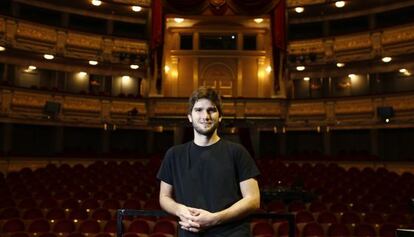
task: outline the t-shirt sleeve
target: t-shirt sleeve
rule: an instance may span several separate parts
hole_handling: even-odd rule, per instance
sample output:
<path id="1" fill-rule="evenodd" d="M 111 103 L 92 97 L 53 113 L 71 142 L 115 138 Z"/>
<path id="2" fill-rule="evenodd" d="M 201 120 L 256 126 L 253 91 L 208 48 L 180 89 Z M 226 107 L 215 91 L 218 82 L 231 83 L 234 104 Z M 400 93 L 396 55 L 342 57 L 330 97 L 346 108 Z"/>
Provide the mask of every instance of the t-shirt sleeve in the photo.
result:
<path id="1" fill-rule="evenodd" d="M 170 148 L 166 153 L 159 169 L 157 175 L 157 179 L 158 179 L 167 183 L 171 185 L 173 184 L 172 171 L 172 160 L 174 155 L 172 154 L 174 153 L 172 148 Z"/>
<path id="2" fill-rule="evenodd" d="M 260 175 L 260 172 L 256 165 L 254 160 L 249 153 L 242 145 L 238 144 L 236 146 L 236 153 L 235 151 L 236 157 L 235 156 L 236 163 L 239 182 L 241 182 L 247 180 L 247 179 L 256 177 Z"/>

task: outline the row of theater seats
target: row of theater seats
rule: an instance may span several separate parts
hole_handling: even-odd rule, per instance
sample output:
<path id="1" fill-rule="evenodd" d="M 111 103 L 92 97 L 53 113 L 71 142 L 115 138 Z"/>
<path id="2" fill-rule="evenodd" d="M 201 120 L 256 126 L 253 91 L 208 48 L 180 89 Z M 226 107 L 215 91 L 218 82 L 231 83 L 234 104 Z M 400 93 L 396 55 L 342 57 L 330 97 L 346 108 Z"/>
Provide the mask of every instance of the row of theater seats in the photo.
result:
<path id="1" fill-rule="evenodd" d="M 26 234 L 30 236 L 40 236 L 45 235 L 50 236 L 53 234 L 57 236 L 70 236 L 74 235 L 97 236 L 114 236 L 116 233 L 117 224 L 115 220 L 102 221 L 89 219 L 80 221 L 76 220 L 69 220 L 65 219 L 61 220 L 55 220 L 37 219 L 29 221 L 25 221 L 15 218 L 0 222 L 2 229 L 2 233 L 12 237 L 23 236 Z M 124 220 L 123 223 L 124 233 L 131 236 L 137 233 L 144 236 L 157 235 L 175 236 L 177 231 L 177 224 L 175 220 L 164 218 L 151 218 L 145 219 L 139 218 L 132 220 Z"/>
<path id="2" fill-rule="evenodd" d="M 34 170 L 26 168 L 19 171 L 0 175 L 0 230 L 10 236 L 27 233 L 32 236 L 39 236 L 42 232 L 34 232 L 31 226 L 34 221 L 49 222 L 48 234 L 60 234 L 54 230 L 58 222 L 74 223 L 75 229 L 62 235 L 88 234 L 82 225 L 100 225 L 89 236 L 109 234 L 114 235 L 114 232 L 106 232 L 106 225 L 114 225 L 116 208 L 145 209 L 159 209 L 157 198 L 158 183 L 155 176 L 161 161 L 156 158 L 147 163 L 141 161 L 131 162 L 99 161 L 87 166 L 80 164 L 72 166 L 65 164 L 57 166 L 53 164 Z M 258 160 L 257 162 L 262 174 L 259 180 L 261 188 L 278 190 L 286 187 L 314 194 L 315 199 L 308 203 L 298 200 L 287 203 L 277 200 L 262 203 L 263 211 L 283 213 L 288 212 L 295 213 L 297 222 L 298 237 L 308 237 L 310 232 L 317 236 L 344 236 L 338 234 L 337 228 L 342 229 L 352 237 L 365 233 L 369 236 L 381 236 L 388 237 L 387 233 L 398 227 L 411 228 L 414 220 L 409 198 L 414 197 L 414 191 L 410 187 L 414 186 L 414 174 L 406 173 L 401 175 L 383 168 L 374 169 L 370 168 L 359 169 L 354 167 L 346 169 L 335 164 L 315 163 L 278 162 L 273 160 Z M 259 220 L 251 223 L 252 233 L 255 236 L 284 236 L 286 223 Z M 12 230 L 8 229 L 9 221 L 22 222 L 23 228 Z M 133 220 L 127 220 L 125 229 L 130 237 L 134 235 L 128 228 Z M 153 231 L 153 222 L 148 235 L 161 234 Z M 261 233 L 267 228 L 269 232 Z"/>

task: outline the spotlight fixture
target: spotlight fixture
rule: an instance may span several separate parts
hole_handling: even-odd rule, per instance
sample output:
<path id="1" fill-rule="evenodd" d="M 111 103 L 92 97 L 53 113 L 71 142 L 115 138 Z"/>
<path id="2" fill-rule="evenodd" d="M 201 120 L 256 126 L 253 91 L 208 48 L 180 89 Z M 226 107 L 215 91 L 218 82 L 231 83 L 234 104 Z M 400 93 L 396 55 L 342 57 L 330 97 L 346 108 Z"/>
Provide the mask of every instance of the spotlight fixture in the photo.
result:
<path id="1" fill-rule="evenodd" d="M 87 76 L 87 73 L 82 71 L 77 74 L 82 77 L 83 77 Z"/>
<path id="2" fill-rule="evenodd" d="M 29 68 L 27 69 L 31 70 L 35 70 L 38 68 L 35 66 L 31 65 L 27 67 Z"/>
<path id="3" fill-rule="evenodd" d="M 336 62 L 336 66 L 339 68 L 346 66 L 345 65 L 345 63 L 338 62 L 337 64 Z"/>
<path id="4" fill-rule="evenodd" d="M 304 12 L 304 7 L 295 7 L 295 9 L 294 9 L 296 13 L 300 13 Z"/>
<path id="5" fill-rule="evenodd" d="M 393 58 L 386 56 L 388 57 L 383 57 L 382 60 L 383 62 L 387 63 L 393 60 L 391 59 Z"/>
<path id="6" fill-rule="evenodd" d="M 345 1 L 337 1 L 336 0 L 335 5 L 337 8 L 341 8 L 345 6 L 346 2 L 345 4 Z"/>
<path id="7" fill-rule="evenodd" d="M 135 69 L 134 70 L 139 68 L 139 65 L 133 64 L 131 64 L 130 67 L 131 69 Z"/>
<path id="8" fill-rule="evenodd" d="M 94 66 L 98 64 L 98 61 L 93 60 L 89 60 L 88 64 L 89 62 L 89 64 Z"/>
<path id="9" fill-rule="evenodd" d="M 355 79 L 356 78 L 356 74 L 350 74 L 347 76 L 351 79 Z"/>
<path id="10" fill-rule="evenodd" d="M 404 68 L 403 68 L 399 70 L 400 73 L 404 73 L 408 72 L 408 70 Z"/>
<path id="11" fill-rule="evenodd" d="M 136 12 L 140 12 L 142 9 L 142 7 L 138 6 L 133 6 L 131 7 L 132 11 Z"/>
<path id="12" fill-rule="evenodd" d="M 301 65 L 299 66 L 297 66 L 296 69 L 298 71 L 304 71 L 305 70 L 305 66 Z"/>
<path id="13" fill-rule="evenodd" d="M 92 5 L 96 6 L 100 6 L 102 3 L 102 1 L 98 0 L 93 0 L 91 1 Z"/>
<path id="14" fill-rule="evenodd" d="M 309 81 L 310 79 L 310 77 L 304 77 L 303 80 L 305 81 Z"/>
<path id="15" fill-rule="evenodd" d="M 50 54 L 44 54 L 43 57 L 48 60 L 50 60 L 54 59 L 54 55 Z"/>
<path id="16" fill-rule="evenodd" d="M 0 51 L 5 51 L 7 49 L 3 46 L 0 46 Z"/>
<path id="17" fill-rule="evenodd" d="M 174 18 L 174 21 L 177 23 L 182 23 L 184 20 L 184 18 Z"/>
<path id="18" fill-rule="evenodd" d="M 255 23 L 259 24 L 263 22 L 263 18 L 255 18 L 254 21 Z"/>

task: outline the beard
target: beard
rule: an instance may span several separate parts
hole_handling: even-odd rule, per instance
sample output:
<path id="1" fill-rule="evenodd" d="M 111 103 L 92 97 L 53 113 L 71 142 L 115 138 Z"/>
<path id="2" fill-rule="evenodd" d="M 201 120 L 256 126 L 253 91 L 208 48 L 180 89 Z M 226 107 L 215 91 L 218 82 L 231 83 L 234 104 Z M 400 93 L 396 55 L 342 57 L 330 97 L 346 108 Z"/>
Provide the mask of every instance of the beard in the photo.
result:
<path id="1" fill-rule="evenodd" d="M 206 128 L 204 124 L 199 124 L 193 121 L 192 125 L 194 129 L 198 134 L 208 136 L 212 136 L 218 128 L 219 126 L 219 122 L 217 121 L 212 121 L 212 124 L 210 125 Z"/>

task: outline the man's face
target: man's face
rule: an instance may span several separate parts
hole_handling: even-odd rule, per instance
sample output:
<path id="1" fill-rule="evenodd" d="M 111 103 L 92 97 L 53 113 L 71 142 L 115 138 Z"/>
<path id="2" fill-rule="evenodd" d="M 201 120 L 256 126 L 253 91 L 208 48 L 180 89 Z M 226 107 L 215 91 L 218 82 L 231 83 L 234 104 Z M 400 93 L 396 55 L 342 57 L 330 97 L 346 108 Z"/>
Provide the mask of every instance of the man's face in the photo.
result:
<path id="1" fill-rule="evenodd" d="M 189 121 L 192 123 L 193 127 L 198 134 L 208 136 L 213 134 L 217 129 L 221 120 L 221 117 L 217 108 L 210 100 L 206 99 L 199 99 L 194 105 L 192 110 L 188 117 Z"/>

